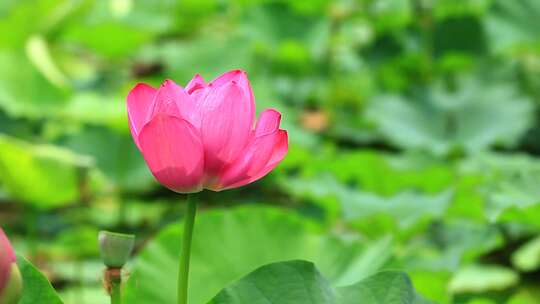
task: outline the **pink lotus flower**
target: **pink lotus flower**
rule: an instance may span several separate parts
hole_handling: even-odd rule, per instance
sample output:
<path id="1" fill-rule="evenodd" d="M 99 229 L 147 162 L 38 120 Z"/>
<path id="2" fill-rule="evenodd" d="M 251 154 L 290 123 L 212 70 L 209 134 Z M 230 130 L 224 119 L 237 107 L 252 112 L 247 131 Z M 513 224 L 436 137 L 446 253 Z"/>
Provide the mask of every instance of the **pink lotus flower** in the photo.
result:
<path id="1" fill-rule="evenodd" d="M 8 304 L 13 303 L 17 303 L 22 291 L 22 282 L 20 273 L 16 263 L 16 255 L 7 237 L 2 229 L 0 227 L 0 303 L 4 303 Z"/>
<path id="2" fill-rule="evenodd" d="M 7 237 L 2 229 L 0 227 L 0 294 L 5 286 L 11 273 L 12 264 L 16 262 L 16 256 Z"/>
<path id="3" fill-rule="evenodd" d="M 146 84 L 137 84 L 127 96 L 127 106 L 130 129 L 135 143 L 139 149 L 156 179 L 171 190 L 182 193 L 198 192 L 204 188 L 216 191 L 239 187 L 260 179 L 272 170 L 284 157 L 288 149 L 288 139 L 286 131 L 279 129 L 281 114 L 270 108 L 262 112 L 254 129 L 255 106 L 253 93 L 245 71 L 233 70 L 222 75 L 207 84 L 198 74 L 183 88 L 170 80 L 165 80 L 158 90 Z"/>

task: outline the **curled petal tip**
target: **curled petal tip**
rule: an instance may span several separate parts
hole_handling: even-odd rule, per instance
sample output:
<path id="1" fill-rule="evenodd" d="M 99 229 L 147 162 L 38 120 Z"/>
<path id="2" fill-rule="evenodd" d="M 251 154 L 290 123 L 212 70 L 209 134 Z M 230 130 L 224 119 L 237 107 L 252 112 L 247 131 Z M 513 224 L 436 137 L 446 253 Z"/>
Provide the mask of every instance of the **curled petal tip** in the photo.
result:
<path id="1" fill-rule="evenodd" d="M 149 87 L 150 88 L 155 89 L 155 88 L 147 84 L 142 82 L 137 82 L 139 83 L 136 83 L 130 91 L 132 91 L 138 89 Z"/>
<path id="2" fill-rule="evenodd" d="M 206 82 L 204 78 L 199 74 L 197 74 L 193 77 L 192 81 L 195 81 L 202 84 L 206 84 Z"/>
<path id="3" fill-rule="evenodd" d="M 186 85 L 185 90 L 188 94 L 191 94 L 200 89 L 202 89 L 206 87 L 207 85 L 205 81 L 201 75 L 199 74 L 197 74 L 189 81 L 190 82 Z"/>
<path id="4" fill-rule="evenodd" d="M 231 73 L 235 73 L 237 74 L 242 73 L 246 74 L 244 73 L 246 72 L 240 69 L 234 69 L 228 72 Z"/>
<path id="5" fill-rule="evenodd" d="M 265 109 L 263 113 L 267 112 L 267 115 L 270 115 L 273 116 L 276 120 L 277 118 L 278 124 L 281 120 L 282 114 L 276 109 L 272 108 Z"/>
<path id="6" fill-rule="evenodd" d="M 247 74 L 243 70 L 237 69 L 236 70 L 232 70 L 224 73 L 213 80 L 209 83 L 217 86 L 221 86 L 232 81 L 235 81 L 242 84 L 243 85 L 249 86 L 249 82 L 247 78 Z"/>
<path id="7" fill-rule="evenodd" d="M 266 110 L 261 113 L 258 121 L 257 122 L 255 133 L 256 136 L 260 136 L 276 131 L 279 127 L 281 120 L 281 113 L 276 110 L 271 108 Z"/>
<path id="8" fill-rule="evenodd" d="M 176 84 L 173 80 L 169 79 L 164 80 L 161 84 L 160 87 L 163 87 L 171 85 L 176 85 Z"/>
<path id="9" fill-rule="evenodd" d="M 173 80 L 167 79 L 162 83 L 155 96 L 155 99 L 149 120 L 159 114 L 163 114 L 177 116 L 181 118 L 180 109 L 184 103 L 190 103 L 190 97 L 181 86 L 177 85 Z"/>

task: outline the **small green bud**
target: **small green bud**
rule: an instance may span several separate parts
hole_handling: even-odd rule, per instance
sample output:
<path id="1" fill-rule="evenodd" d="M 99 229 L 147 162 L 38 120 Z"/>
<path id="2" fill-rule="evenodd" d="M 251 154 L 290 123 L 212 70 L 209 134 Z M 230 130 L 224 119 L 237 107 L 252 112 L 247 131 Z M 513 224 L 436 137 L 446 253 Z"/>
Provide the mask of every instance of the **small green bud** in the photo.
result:
<path id="1" fill-rule="evenodd" d="M 18 267 L 16 263 L 12 263 L 10 274 L 6 284 L 2 290 L 0 294 L 0 304 L 14 304 L 18 303 L 20 298 L 22 294 L 23 284 L 22 277 Z"/>
<path id="2" fill-rule="evenodd" d="M 135 237 L 134 235 L 124 234 L 105 231 L 100 231 L 98 238 L 100 247 L 102 262 L 109 268 L 122 268 L 128 260 L 134 247 Z"/>

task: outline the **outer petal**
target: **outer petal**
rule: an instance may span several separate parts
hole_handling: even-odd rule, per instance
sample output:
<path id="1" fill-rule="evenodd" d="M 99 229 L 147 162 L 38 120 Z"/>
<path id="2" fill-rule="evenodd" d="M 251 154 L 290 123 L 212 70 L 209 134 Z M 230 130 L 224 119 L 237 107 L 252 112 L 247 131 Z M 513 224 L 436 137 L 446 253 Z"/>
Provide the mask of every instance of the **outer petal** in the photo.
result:
<path id="1" fill-rule="evenodd" d="M 190 95 L 192 102 L 189 106 L 181 108 L 182 115 L 187 119 L 196 127 L 200 130 L 202 121 L 202 117 L 204 112 L 204 107 L 206 99 L 212 91 L 215 91 L 210 87 L 207 86 L 193 91 Z"/>
<path id="2" fill-rule="evenodd" d="M 211 87 L 205 86 L 206 87 L 199 88 L 191 91 L 190 95 L 193 100 L 194 100 L 195 104 L 196 105 L 200 105 L 204 103 L 204 101 L 209 94 L 212 90 Z"/>
<path id="3" fill-rule="evenodd" d="M 191 94 L 200 89 L 206 87 L 206 83 L 204 79 L 198 74 L 197 73 L 187 85 L 186 84 L 185 91 L 189 94 Z"/>
<path id="4" fill-rule="evenodd" d="M 3 250 L 4 249 L 0 249 L 0 296 L 6 284 L 11 273 L 11 265 L 12 263 L 8 261 L 7 254 L 7 252 L 1 250 Z"/>
<path id="5" fill-rule="evenodd" d="M 249 97 L 250 105 L 250 109 L 249 113 L 253 120 L 255 115 L 255 101 L 254 96 L 251 85 L 247 77 L 247 73 L 241 70 L 232 70 L 221 75 L 217 77 L 217 78 L 210 82 L 209 86 L 220 87 L 225 85 L 231 82 L 235 82 L 243 89 L 245 94 Z"/>
<path id="6" fill-rule="evenodd" d="M 136 145 L 140 148 L 138 137 L 139 132 L 147 121 L 148 118 L 153 107 L 154 98 L 157 92 L 156 89 L 143 83 L 139 83 L 130 91 L 127 97 L 127 108 L 129 125 L 132 136 Z"/>
<path id="7" fill-rule="evenodd" d="M 211 99 L 215 92 L 220 90 L 224 87 L 233 83 L 241 88 L 245 96 L 247 96 L 248 108 L 246 112 L 253 122 L 254 118 L 255 110 L 254 96 L 248 79 L 246 73 L 240 70 L 234 70 L 223 74 L 207 84 L 205 84 L 203 78 L 197 75 L 190 81 L 186 88 L 186 92 L 189 93 L 192 100 L 192 107 L 188 107 L 187 109 L 181 109 L 182 115 L 187 119 L 195 126 L 200 129 L 203 117 L 209 105 L 213 103 Z"/>
<path id="8" fill-rule="evenodd" d="M 189 103 L 190 98 L 188 94 L 184 90 L 181 86 L 179 86 L 171 80 L 165 80 L 161 85 L 159 89 L 156 94 L 149 120 L 158 115 L 163 114 L 175 116 L 181 117 L 179 105 L 185 103 Z"/>
<path id="9" fill-rule="evenodd" d="M 284 158 L 288 151 L 288 133 L 284 130 L 279 130 L 278 139 L 271 157 L 269 161 L 263 169 L 255 174 L 246 179 L 240 181 L 231 185 L 227 188 L 233 188 L 240 187 L 258 180 L 266 175 L 276 167 Z"/>
<path id="10" fill-rule="evenodd" d="M 235 81 L 242 84 L 242 85 L 249 84 L 249 82 L 247 79 L 247 75 L 244 71 L 237 69 L 238 70 L 233 70 L 226 72 L 212 80 L 209 85 L 215 86 L 218 87 L 226 84 L 232 81 Z"/>
<path id="11" fill-rule="evenodd" d="M 16 256 L 14 251 L 8 239 L 3 230 L 3 229 L 0 228 L 0 251 L 5 252 L 7 255 L 9 261 L 13 263 L 14 262 L 16 262 Z"/>
<path id="12" fill-rule="evenodd" d="M 212 90 L 202 106 L 202 111 L 201 134 L 205 152 L 205 171 L 210 175 L 218 173 L 222 169 L 224 165 L 233 161 L 245 147 L 249 139 L 253 123 L 253 119 L 249 113 L 251 106 L 249 98 L 244 94 L 244 90 L 234 81 L 219 88 Z"/>
<path id="13" fill-rule="evenodd" d="M 255 138 L 247 148 L 244 154 L 231 166 L 224 171 L 220 179 L 218 190 L 234 188 L 248 184 L 261 178 L 270 172 L 284 157 L 288 150 L 288 136 L 286 131 L 282 130 L 278 130 L 271 133 Z"/>
<path id="14" fill-rule="evenodd" d="M 276 144 L 272 155 L 268 163 L 263 171 L 257 174 L 263 174 L 251 181 L 257 180 L 265 175 L 281 162 L 287 153 L 288 151 L 288 135 L 287 131 L 279 129 L 279 137 Z"/>
<path id="15" fill-rule="evenodd" d="M 12 263 L 16 262 L 16 257 L 14 252 L 8 239 L 3 230 L 0 227 L 0 292 L 7 282 L 8 278 L 9 279 L 12 267 Z"/>
<path id="16" fill-rule="evenodd" d="M 182 193 L 197 192 L 201 190 L 202 185 L 204 161 L 203 158 L 203 147 L 197 131 L 188 121 L 175 116 L 159 114 L 146 124 L 139 136 L 139 140 L 141 145 L 141 150 L 148 165 L 153 174 L 159 182 L 171 190 Z"/>

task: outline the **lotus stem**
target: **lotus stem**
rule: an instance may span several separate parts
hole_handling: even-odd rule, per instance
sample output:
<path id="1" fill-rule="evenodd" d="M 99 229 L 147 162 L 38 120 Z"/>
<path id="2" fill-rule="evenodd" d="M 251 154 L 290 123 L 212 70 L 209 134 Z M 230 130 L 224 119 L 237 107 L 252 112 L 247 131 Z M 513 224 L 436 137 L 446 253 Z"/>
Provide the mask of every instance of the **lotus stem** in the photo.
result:
<path id="1" fill-rule="evenodd" d="M 184 228 L 181 246 L 182 245 L 179 263 L 178 286 L 178 304 L 188 304 L 188 291 L 189 271 L 191 251 L 191 247 L 193 231 L 197 207 L 197 202 L 194 195 L 188 195 L 187 202 L 187 210 L 184 221 Z"/>

